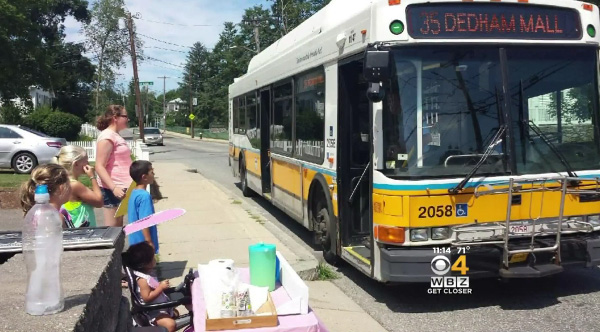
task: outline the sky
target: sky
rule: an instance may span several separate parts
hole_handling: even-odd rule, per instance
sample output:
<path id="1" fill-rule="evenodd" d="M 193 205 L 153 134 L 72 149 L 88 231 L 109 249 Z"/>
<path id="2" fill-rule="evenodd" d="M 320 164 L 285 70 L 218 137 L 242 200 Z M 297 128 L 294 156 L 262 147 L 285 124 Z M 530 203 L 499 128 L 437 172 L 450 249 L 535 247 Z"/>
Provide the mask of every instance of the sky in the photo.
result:
<path id="1" fill-rule="evenodd" d="M 155 84 L 149 88 L 159 94 L 163 93 L 163 79 L 158 77 L 166 76 L 170 78 L 165 79 L 166 91 L 177 88 L 182 76 L 182 71 L 189 48 L 196 42 L 201 42 L 211 49 L 215 45 L 223 28 L 224 22 L 230 21 L 236 23 L 240 21 L 245 9 L 257 5 L 262 5 L 265 9 L 271 6 L 267 0 L 183 0 L 125 0 L 126 9 L 133 14 L 139 13 L 140 19 L 134 20 L 136 31 L 144 43 L 143 55 L 165 62 L 160 62 L 155 60 L 138 63 L 138 75 L 141 82 L 151 81 Z M 81 30 L 82 25 L 70 17 L 65 22 L 66 42 L 81 42 L 85 40 Z M 117 87 L 121 84 L 124 88 L 134 75 L 129 55 L 126 59 L 126 66 L 118 70 Z"/>

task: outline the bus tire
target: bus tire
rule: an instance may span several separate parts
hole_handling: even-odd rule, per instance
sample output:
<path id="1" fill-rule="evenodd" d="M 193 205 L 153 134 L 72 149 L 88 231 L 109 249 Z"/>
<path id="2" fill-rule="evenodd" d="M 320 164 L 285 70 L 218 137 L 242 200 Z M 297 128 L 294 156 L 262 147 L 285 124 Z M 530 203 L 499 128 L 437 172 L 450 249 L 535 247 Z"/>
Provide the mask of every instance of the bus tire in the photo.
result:
<path id="1" fill-rule="evenodd" d="M 336 265 L 339 261 L 339 257 L 337 254 L 337 226 L 330 202 L 323 186 L 324 179 L 319 179 L 314 185 L 312 192 L 311 198 L 313 202 L 311 212 L 313 220 L 314 229 L 320 231 L 322 235 L 320 240 L 325 261 L 332 265 Z"/>
<path id="2" fill-rule="evenodd" d="M 251 197 L 253 192 L 252 191 L 248 186 L 246 169 L 244 157 L 240 156 L 240 180 L 242 193 L 244 197 Z"/>

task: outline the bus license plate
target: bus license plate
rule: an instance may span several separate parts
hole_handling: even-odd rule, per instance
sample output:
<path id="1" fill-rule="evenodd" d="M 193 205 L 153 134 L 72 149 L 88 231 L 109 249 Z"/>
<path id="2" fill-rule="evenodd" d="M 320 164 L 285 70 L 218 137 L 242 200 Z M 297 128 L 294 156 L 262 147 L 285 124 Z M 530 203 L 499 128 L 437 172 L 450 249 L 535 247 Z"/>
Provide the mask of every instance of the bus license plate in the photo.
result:
<path id="1" fill-rule="evenodd" d="M 515 234 L 530 234 L 532 231 L 532 226 L 524 225 L 514 225 L 510 226 L 510 233 Z"/>

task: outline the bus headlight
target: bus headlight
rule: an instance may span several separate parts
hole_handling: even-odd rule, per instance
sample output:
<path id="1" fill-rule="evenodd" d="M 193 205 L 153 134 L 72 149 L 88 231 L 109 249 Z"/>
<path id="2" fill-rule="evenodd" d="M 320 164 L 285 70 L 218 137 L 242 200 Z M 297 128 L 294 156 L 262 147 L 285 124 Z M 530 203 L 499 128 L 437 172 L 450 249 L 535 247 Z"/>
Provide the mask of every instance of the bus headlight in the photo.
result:
<path id="1" fill-rule="evenodd" d="M 449 238 L 450 232 L 448 227 L 438 227 L 436 228 L 432 228 L 432 236 L 431 234 L 432 240 L 444 240 Z"/>
<path id="2" fill-rule="evenodd" d="M 415 242 L 426 241 L 428 240 L 428 229 L 412 229 L 410 232 L 410 238 L 411 242 Z"/>

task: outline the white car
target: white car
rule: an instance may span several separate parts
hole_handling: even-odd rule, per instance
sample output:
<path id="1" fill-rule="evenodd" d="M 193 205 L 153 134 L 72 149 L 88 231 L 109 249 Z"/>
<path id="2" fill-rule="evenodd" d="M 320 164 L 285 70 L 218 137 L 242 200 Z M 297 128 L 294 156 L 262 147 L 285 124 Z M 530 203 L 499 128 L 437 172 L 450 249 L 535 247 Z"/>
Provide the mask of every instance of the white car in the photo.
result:
<path id="1" fill-rule="evenodd" d="M 154 144 L 155 145 L 164 145 L 162 133 L 160 132 L 159 128 L 153 127 L 148 127 L 144 128 L 144 135 L 145 143 L 148 145 Z"/>
<path id="2" fill-rule="evenodd" d="M 55 138 L 26 127 L 15 125 L 0 125 L 0 168 L 12 168 L 16 173 L 23 174 L 28 174 L 39 164 L 49 163 L 58 153 L 61 147 L 67 144 L 65 138 Z"/>

